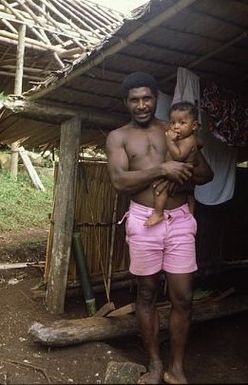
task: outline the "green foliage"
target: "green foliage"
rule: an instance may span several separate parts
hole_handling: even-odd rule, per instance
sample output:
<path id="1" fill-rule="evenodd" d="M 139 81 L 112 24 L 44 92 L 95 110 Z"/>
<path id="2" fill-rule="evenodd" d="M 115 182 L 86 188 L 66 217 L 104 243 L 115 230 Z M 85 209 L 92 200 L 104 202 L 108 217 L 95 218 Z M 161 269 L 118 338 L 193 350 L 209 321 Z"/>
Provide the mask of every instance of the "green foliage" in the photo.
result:
<path id="1" fill-rule="evenodd" d="M 19 172 L 18 177 L 16 181 L 11 178 L 8 172 L 4 171 L 0 171 L 0 230 L 1 232 L 26 228 L 39 227 L 47 227 L 49 223 L 49 215 L 52 211 L 53 191 L 53 176 L 43 175 L 38 174 L 46 190 L 45 192 L 38 191 L 33 185 L 31 180 L 26 172 Z"/>
<path id="2" fill-rule="evenodd" d="M 7 96 L 3 94 L 5 93 L 1 92 L 0 93 L 0 102 L 4 103 L 7 99 Z"/>

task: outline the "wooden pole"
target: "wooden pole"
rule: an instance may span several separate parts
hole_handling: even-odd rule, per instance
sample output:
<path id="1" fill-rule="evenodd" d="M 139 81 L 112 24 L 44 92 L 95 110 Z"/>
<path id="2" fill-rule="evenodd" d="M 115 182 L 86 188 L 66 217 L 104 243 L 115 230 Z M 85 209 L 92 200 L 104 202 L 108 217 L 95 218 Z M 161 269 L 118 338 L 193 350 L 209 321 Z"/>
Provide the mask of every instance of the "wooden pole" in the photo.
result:
<path id="1" fill-rule="evenodd" d="M 23 75 L 23 78 L 30 79 L 31 81 L 35 81 L 39 82 L 43 80 L 43 78 L 33 75 Z M 0 75 L 4 75 L 6 77 L 15 77 L 15 73 L 4 71 L 0 71 Z"/>
<path id="2" fill-rule="evenodd" d="M 77 116 L 61 124 L 60 157 L 55 198 L 54 215 L 54 234 L 50 268 L 47 287 L 46 298 L 47 307 L 49 312 L 55 314 L 62 314 L 64 311 L 64 303 L 66 291 L 68 269 L 71 252 L 71 245 L 74 222 L 75 196 L 76 186 L 76 175 L 77 171 L 81 132 L 81 120 Z"/>
<path id="3" fill-rule="evenodd" d="M 20 25 L 19 29 L 18 40 L 17 51 L 16 68 L 16 72 L 14 89 L 14 93 L 17 95 L 21 95 L 22 93 L 23 76 L 24 58 L 25 45 L 26 25 L 24 24 Z M 10 173 L 11 177 L 15 179 L 17 178 L 18 166 L 18 152 L 19 142 L 15 142 L 11 144 L 11 158 Z"/>

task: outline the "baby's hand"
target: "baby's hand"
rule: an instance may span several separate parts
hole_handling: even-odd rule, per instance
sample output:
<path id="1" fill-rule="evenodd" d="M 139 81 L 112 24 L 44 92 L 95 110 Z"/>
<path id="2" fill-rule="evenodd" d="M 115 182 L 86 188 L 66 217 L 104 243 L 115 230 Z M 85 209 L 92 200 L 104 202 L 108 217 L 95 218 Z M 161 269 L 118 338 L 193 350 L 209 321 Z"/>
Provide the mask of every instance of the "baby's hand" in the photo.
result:
<path id="1" fill-rule="evenodd" d="M 178 134 L 174 131 L 170 129 L 166 131 L 165 134 L 168 138 L 169 139 L 173 141 L 176 141 L 178 138 Z"/>

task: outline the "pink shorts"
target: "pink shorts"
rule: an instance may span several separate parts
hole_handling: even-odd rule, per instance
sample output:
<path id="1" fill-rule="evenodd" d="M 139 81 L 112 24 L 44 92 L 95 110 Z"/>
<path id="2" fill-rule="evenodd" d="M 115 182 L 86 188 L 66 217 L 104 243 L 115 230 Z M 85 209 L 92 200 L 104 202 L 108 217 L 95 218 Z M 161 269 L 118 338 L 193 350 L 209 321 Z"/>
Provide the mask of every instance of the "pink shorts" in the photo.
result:
<path id="1" fill-rule="evenodd" d="M 187 203 L 173 210 L 164 210 L 165 215 L 165 219 L 161 222 L 150 227 L 144 226 L 145 221 L 152 213 L 154 209 L 131 201 L 127 215 L 126 228 L 126 240 L 129 246 L 130 262 L 130 272 L 135 275 L 142 276 L 152 275 L 162 270 L 172 273 L 190 273 L 197 270 L 195 244 L 195 236 L 197 228 L 196 220 L 190 212 Z"/>

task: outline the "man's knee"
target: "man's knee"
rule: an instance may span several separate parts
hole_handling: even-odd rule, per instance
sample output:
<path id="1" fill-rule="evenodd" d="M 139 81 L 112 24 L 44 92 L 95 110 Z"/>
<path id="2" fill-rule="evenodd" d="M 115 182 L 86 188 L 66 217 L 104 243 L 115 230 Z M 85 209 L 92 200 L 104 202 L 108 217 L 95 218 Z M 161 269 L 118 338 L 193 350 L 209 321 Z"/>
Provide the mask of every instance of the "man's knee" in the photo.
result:
<path id="1" fill-rule="evenodd" d="M 138 286 L 137 297 L 138 304 L 139 303 L 145 305 L 150 305 L 154 303 L 155 303 L 156 298 L 157 294 L 157 291 L 155 287 L 153 287 L 143 284 L 142 284 Z"/>
<path id="2" fill-rule="evenodd" d="M 193 293 L 190 291 L 186 292 L 188 293 L 181 293 L 173 296 L 171 299 L 172 306 L 179 311 L 182 312 L 190 313 L 192 308 L 192 301 Z"/>

